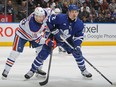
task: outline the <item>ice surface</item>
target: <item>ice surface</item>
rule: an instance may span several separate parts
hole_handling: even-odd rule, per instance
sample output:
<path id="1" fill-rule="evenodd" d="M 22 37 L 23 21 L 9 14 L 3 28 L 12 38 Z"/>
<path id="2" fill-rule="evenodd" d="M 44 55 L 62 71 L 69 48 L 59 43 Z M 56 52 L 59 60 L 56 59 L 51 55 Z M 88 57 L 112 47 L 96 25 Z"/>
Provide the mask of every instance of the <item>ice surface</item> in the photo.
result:
<path id="1" fill-rule="evenodd" d="M 55 49 L 53 55 L 52 63 L 51 67 L 50 76 L 48 84 L 43 87 L 116 87 L 111 85 L 97 72 L 89 65 L 86 62 L 87 70 L 93 74 L 92 80 L 88 80 L 82 77 L 82 76 L 72 55 L 63 54 L 59 54 L 58 51 L 58 49 Z M 29 80 L 25 80 L 24 75 L 25 74 L 27 73 L 31 66 L 31 64 L 33 61 L 36 55 L 35 50 L 28 47 L 25 47 L 24 51 L 19 57 L 16 61 L 16 62 L 12 68 L 7 79 L 8 80 L 3 80 L 0 78 L 0 87 L 40 87 L 39 82 L 44 80 L 45 78 L 38 77 L 38 78 L 34 76 Z M 97 46 L 99 47 L 91 46 L 83 46 L 82 48 L 83 54 L 86 58 L 90 62 L 102 73 L 111 81 L 114 82 L 116 82 L 116 46 Z M 5 62 L 12 48 L 10 47 L 0 47 L 0 77 L 5 66 Z M 44 62 L 43 70 L 47 71 L 49 58 Z"/>

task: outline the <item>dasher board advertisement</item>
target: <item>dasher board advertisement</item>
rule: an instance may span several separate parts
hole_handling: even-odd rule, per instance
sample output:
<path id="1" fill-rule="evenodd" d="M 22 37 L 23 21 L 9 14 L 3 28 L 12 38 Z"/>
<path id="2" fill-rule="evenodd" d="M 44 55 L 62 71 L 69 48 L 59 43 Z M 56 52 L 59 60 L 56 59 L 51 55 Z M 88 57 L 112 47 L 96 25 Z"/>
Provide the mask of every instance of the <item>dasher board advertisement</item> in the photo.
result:
<path id="1" fill-rule="evenodd" d="M 114 45 L 116 45 L 116 24 L 109 24 L 109 23 L 107 24 L 103 23 L 105 24 L 97 23 L 85 23 L 84 26 L 84 31 L 83 29 L 84 36 L 84 40 L 82 45 L 85 46 L 99 46 L 103 45 L 107 46 L 105 45 L 111 45 L 109 46 Z M 20 23 L 0 23 L 0 46 L 11 46 L 14 38 L 15 32 L 18 28 L 19 24 Z"/>

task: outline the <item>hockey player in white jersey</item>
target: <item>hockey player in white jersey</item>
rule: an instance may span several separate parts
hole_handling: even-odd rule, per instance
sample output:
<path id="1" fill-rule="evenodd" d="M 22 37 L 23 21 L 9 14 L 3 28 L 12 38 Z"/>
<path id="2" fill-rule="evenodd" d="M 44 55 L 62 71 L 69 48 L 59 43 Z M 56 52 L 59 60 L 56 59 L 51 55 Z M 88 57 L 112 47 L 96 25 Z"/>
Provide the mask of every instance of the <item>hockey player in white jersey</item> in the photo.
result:
<path id="1" fill-rule="evenodd" d="M 7 59 L 5 66 L 5 68 L 2 74 L 2 77 L 5 78 L 8 76 L 8 72 L 9 73 L 11 68 L 15 62 L 20 53 L 24 52 L 23 51 L 24 45 L 27 44 L 25 43 L 29 41 L 31 43 L 32 47 L 33 48 L 34 48 L 38 47 L 38 51 L 41 47 L 43 43 L 44 44 L 46 42 L 46 38 L 44 37 L 43 36 L 45 32 L 48 28 L 46 28 L 46 24 L 44 23 L 43 22 L 45 18 L 45 10 L 44 12 L 43 8 L 39 7 L 36 7 L 34 11 L 29 17 L 25 18 L 22 20 L 21 21 L 19 25 L 19 29 L 16 31 L 14 39 L 13 46 L 12 50 L 8 58 Z M 49 40 L 51 41 L 47 41 L 47 43 L 50 47 L 51 46 L 53 45 L 53 41 Z M 40 74 L 42 73 L 43 75 L 43 71 L 41 70 L 40 70 Z M 46 74 L 45 72 L 44 74 Z"/>

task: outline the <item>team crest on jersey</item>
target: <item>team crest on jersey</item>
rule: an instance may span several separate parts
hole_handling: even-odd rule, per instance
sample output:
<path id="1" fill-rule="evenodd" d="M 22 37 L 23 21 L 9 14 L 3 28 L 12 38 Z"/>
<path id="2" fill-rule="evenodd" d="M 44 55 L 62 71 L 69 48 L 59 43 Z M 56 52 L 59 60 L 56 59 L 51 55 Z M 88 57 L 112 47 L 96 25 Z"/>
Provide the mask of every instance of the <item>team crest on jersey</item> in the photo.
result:
<path id="1" fill-rule="evenodd" d="M 69 30 L 67 29 L 63 31 L 61 30 L 60 30 L 62 33 L 63 38 L 67 39 L 68 38 L 72 35 L 69 34 Z"/>

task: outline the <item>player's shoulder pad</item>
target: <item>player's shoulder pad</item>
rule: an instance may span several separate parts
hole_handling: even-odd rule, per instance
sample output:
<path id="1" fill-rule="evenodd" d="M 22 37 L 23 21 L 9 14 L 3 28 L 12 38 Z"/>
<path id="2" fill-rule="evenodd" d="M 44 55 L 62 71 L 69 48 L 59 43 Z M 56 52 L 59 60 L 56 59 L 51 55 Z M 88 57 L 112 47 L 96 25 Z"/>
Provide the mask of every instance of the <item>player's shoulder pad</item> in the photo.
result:
<path id="1" fill-rule="evenodd" d="M 55 17 L 57 17 L 57 21 L 60 23 L 61 23 L 65 20 L 66 20 L 67 17 L 66 14 L 59 14 Z"/>
<path id="2" fill-rule="evenodd" d="M 63 18 L 67 15 L 65 14 L 61 14 L 63 13 L 59 14 L 56 16 L 59 18 Z"/>
<path id="3" fill-rule="evenodd" d="M 83 24 L 83 21 L 79 18 L 77 18 L 76 22 L 80 24 Z"/>

